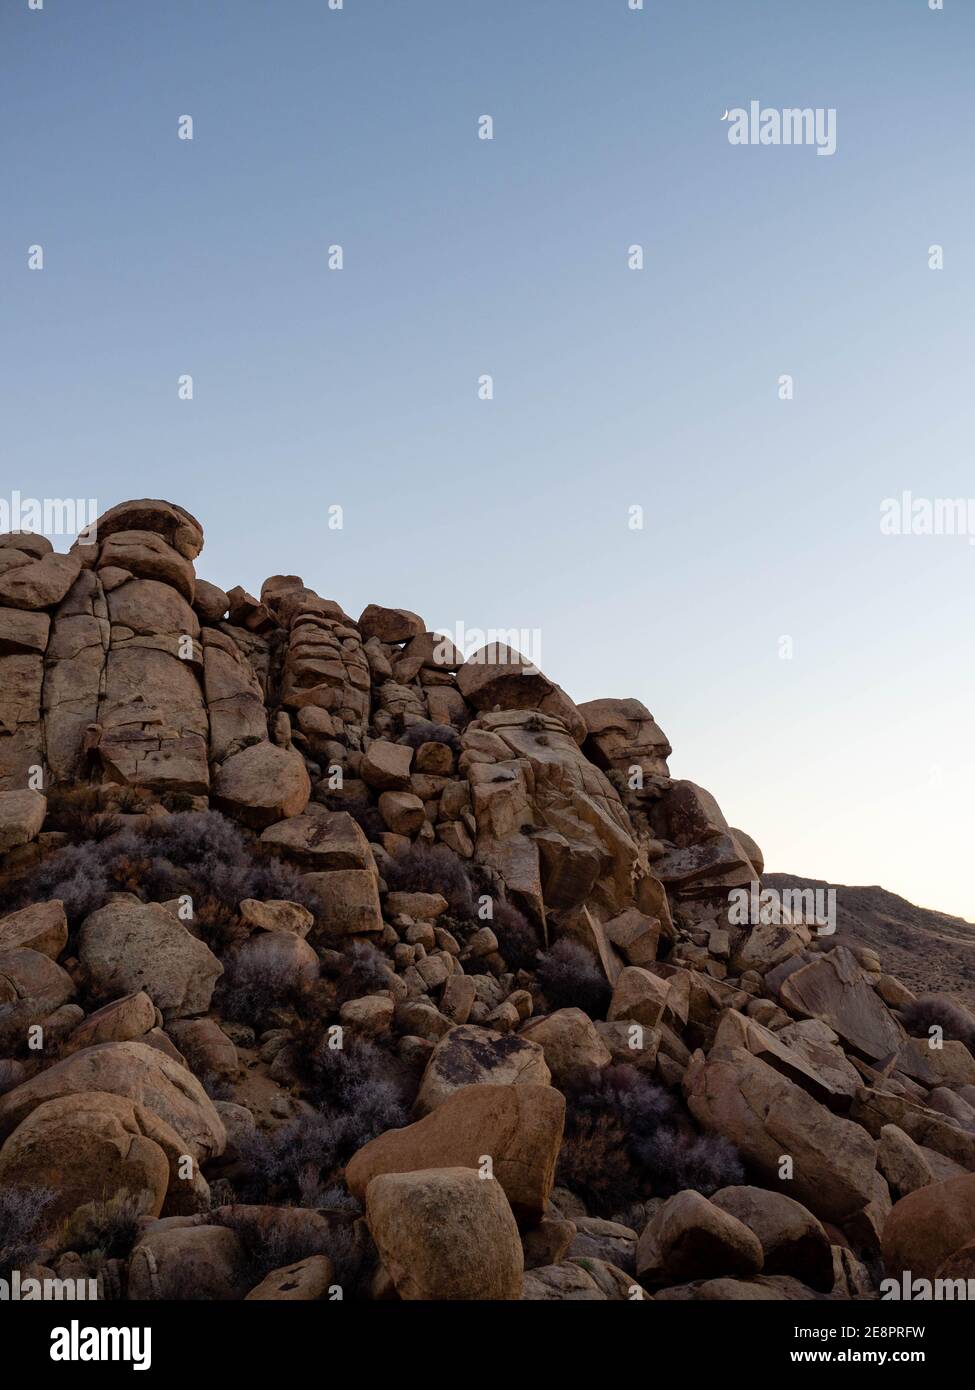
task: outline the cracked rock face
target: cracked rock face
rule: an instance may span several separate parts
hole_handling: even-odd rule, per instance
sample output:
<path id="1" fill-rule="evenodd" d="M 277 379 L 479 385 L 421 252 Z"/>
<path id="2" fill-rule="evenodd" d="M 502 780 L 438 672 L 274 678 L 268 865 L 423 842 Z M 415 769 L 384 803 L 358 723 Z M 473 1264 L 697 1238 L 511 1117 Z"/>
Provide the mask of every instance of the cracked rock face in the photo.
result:
<path id="1" fill-rule="evenodd" d="M 333 1248 L 356 1248 L 371 1298 L 626 1301 L 637 1279 L 654 1298 L 875 1297 L 882 1268 L 966 1268 L 975 1141 L 975 1022 L 948 999 L 954 1029 L 938 1048 L 911 1015 L 916 997 L 868 951 L 782 909 L 762 916 L 763 852 L 698 783 L 669 777 L 669 740 L 639 699 L 573 700 L 520 653 L 496 646 L 466 657 L 412 610 L 370 603 L 357 619 L 294 575 L 272 575 L 256 595 L 199 578 L 204 528 L 181 506 L 143 498 L 111 508 L 65 556 L 24 532 L 0 537 L 0 993 L 0 1179 L 56 1185 L 58 1226 L 89 1220 L 102 1192 L 134 1205 L 147 1224 L 112 1276 L 132 1294 L 231 1298 L 318 1297 L 336 1275 Z M 304 1259 L 255 1273 L 241 1251 L 285 1246 L 300 1233 Z M 253 1158 L 280 1144 L 307 1163 L 299 1171 Z M 345 1183 L 363 1211 L 323 1201 Z"/>

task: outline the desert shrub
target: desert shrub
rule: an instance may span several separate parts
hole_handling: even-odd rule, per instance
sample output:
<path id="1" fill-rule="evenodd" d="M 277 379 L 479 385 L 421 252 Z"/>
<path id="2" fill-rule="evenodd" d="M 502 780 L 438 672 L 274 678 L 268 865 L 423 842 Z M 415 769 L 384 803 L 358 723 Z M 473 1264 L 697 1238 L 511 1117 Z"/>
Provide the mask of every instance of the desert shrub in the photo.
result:
<path id="1" fill-rule="evenodd" d="M 635 1158 L 649 1172 L 654 1196 L 665 1197 L 690 1187 L 708 1197 L 723 1187 L 742 1183 L 746 1176 L 736 1147 L 723 1136 L 707 1134 L 689 1134 L 679 1129 L 662 1127 L 653 1134 L 635 1140 L 631 1147 Z"/>
<path id="2" fill-rule="evenodd" d="M 384 870 L 384 877 L 390 891 L 419 891 L 440 894 L 447 900 L 451 913 L 464 918 L 470 917 L 474 910 L 474 899 L 470 880 L 462 859 L 445 845 L 427 846 L 416 845 L 400 857 L 393 860 Z"/>
<path id="3" fill-rule="evenodd" d="M 666 1196 L 689 1187 L 708 1195 L 720 1187 L 741 1182 L 745 1174 L 735 1148 L 724 1138 L 698 1134 L 671 1094 L 633 1067 L 624 1064 L 581 1072 L 563 1085 L 567 1101 L 565 1137 L 559 1158 L 558 1181 L 577 1193 L 593 1213 L 607 1218 L 650 1196 Z"/>
<path id="4" fill-rule="evenodd" d="M 610 1001 L 612 991 L 595 956 L 579 942 L 564 936 L 538 957 L 537 978 L 548 1002 L 555 1010 L 568 1007 L 578 1007 L 595 1019 L 604 1018 Z"/>
<path id="5" fill-rule="evenodd" d="M 534 926 L 513 904 L 501 899 L 496 899 L 493 904 L 491 926 L 498 940 L 500 952 L 509 968 L 513 971 L 534 969 L 541 944 L 540 936 Z"/>
<path id="6" fill-rule="evenodd" d="M 975 1018 L 962 1006 L 948 996 L 941 994 L 927 994 L 921 996 L 902 1011 L 903 1023 L 909 1034 L 916 1037 L 928 1037 L 930 1028 L 937 1026 L 941 1028 L 946 1039 L 961 1041 L 975 1056 Z"/>
<path id="7" fill-rule="evenodd" d="M 195 901 L 193 907 L 193 928 L 203 941 L 217 956 L 222 958 L 239 948 L 249 937 L 249 928 L 241 919 L 238 911 L 213 896 L 207 896 L 201 901 Z"/>
<path id="8" fill-rule="evenodd" d="M 140 1232 L 143 1217 L 150 1208 L 151 1194 L 147 1192 L 136 1194 L 121 1190 L 105 1201 L 90 1204 L 78 1210 L 68 1223 L 63 1240 L 69 1248 L 81 1252 L 90 1252 L 105 1259 L 126 1257 L 130 1252 Z"/>
<path id="9" fill-rule="evenodd" d="M 292 1202 L 302 1205 L 317 1205 L 319 1195 L 326 1190 L 337 1165 L 338 1133 L 333 1116 L 317 1112 L 300 1114 L 269 1133 L 256 1130 L 242 1136 L 238 1142 L 239 1160 L 246 1176 L 234 1182 L 238 1195 L 245 1203 Z"/>
<path id="10" fill-rule="evenodd" d="M 66 847 L 44 861 L 29 881 L 25 902 L 45 901 L 53 899 L 62 899 L 67 917 L 73 922 L 80 920 L 102 905 L 110 889 L 109 881 L 103 859 L 103 845 L 89 844 Z"/>
<path id="11" fill-rule="evenodd" d="M 302 996 L 304 982 L 292 967 L 251 953 L 229 954 L 224 963 L 224 971 L 215 989 L 214 1002 L 222 1017 L 234 1022 L 249 1025 L 259 1032 L 274 1025 L 276 1012 L 295 1008 Z"/>
<path id="12" fill-rule="evenodd" d="M 50 788 L 48 796 L 46 828 L 67 835 L 72 844 L 99 841 L 117 832 L 120 828 L 119 815 L 143 812 L 149 800 L 147 794 L 134 788 L 101 784 L 96 786 L 80 785 Z"/>
<path id="13" fill-rule="evenodd" d="M 456 754 L 461 751 L 461 743 L 457 730 L 451 726 L 429 721 L 423 721 L 407 726 L 398 741 L 414 749 L 418 748 L 425 743 L 432 742 L 443 743 Z"/>
<path id="14" fill-rule="evenodd" d="M 53 1189 L 42 1187 L 30 1188 L 8 1187 L 0 1190 L 0 1277 L 8 1279 L 12 1269 L 22 1269 L 38 1260 L 42 1252 L 46 1228 L 45 1214 L 57 1195 Z"/>
<path id="15" fill-rule="evenodd" d="M 385 956 L 369 942 L 358 941 L 351 944 L 342 954 L 342 959 L 336 978 L 337 1003 L 341 1003 L 389 988 L 390 966 Z"/>
<path id="16" fill-rule="evenodd" d="M 143 830 L 127 829 L 98 842 L 66 847 L 47 859 L 27 881 L 22 898 L 23 903 L 60 897 L 73 924 L 101 905 L 110 891 L 132 891 L 147 901 L 164 901 L 188 892 L 198 905 L 210 900 L 213 915 L 218 904 L 232 912 L 243 898 L 294 900 L 317 914 L 321 902 L 298 871 L 274 857 L 219 812 L 183 812 L 153 819 Z"/>
<path id="17" fill-rule="evenodd" d="M 321 1110 L 354 1117 L 354 1128 L 361 1134 L 350 1153 L 376 1135 L 407 1123 L 407 1108 L 413 1097 L 413 1085 L 410 1074 L 396 1056 L 374 1043 L 347 1038 L 345 1046 L 340 1048 L 330 1046 L 330 1035 L 324 1032 L 317 1047 L 299 1053 L 297 1065 L 300 1079 L 306 1088 L 309 1099 Z"/>
<path id="18" fill-rule="evenodd" d="M 291 1201 L 306 1206 L 324 1206 L 324 1196 L 334 1188 L 342 1168 L 357 1150 L 379 1134 L 409 1123 L 409 1087 L 406 1073 L 394 1056 L 367 1042 L 350 1042 L 345 1048 L 331 1050 L 325 1043 L 316 1057 L 305 1060 L 304 1079 L 316 1110 L 300 1114 L 270 1134 L 254 1133 L 241 1140 L 240 1153 L 246 1176 L 237 1185 L 244 1202 Z"/>

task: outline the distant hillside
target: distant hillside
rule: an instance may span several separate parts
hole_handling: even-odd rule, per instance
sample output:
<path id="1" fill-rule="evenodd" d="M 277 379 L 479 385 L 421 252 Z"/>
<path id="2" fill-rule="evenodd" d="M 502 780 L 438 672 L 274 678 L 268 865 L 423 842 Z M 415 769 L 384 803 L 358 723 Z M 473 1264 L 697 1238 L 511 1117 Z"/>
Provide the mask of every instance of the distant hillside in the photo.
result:
<path id="1" fill-rule="evenodd" d="M 895 975 L 917 993 L 946 989 L 970 1006 L 975 1006 L 975 924 L 934 910 L 921 908 L 878 886 L 844 886 L 788 874 L 764 874 L 762 884 L 780 889 L 798 887 L 837 888 L 838 933 L 877 950 L 888 972 Z"/>

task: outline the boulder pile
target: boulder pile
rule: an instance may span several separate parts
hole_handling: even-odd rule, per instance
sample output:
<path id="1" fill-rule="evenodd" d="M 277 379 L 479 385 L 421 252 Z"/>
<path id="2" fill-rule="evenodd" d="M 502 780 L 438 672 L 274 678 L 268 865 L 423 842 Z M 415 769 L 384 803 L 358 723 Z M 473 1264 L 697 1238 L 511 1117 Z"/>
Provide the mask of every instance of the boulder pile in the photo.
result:
<path id="1" fill-rule="evenodd" d="M 356 620 L 293 575 L 269 578 L 258 597 L 197 578 L 204 529 L 180 506 L 143 499 L 115 506 L 64 556 L 34 534 L 0 535 L 0 1276 L 95 1278 L 104 1299 L 480 1300 L 874 1299 L 888 1280 L 975 1277 L 975 1018 L 944 994 L 918 998 L 873 953 L 762 890 L 763 854 L 702 787 L 668 774 L 669 741 L 640 700 L 604 698 L 579 705 L 520 654 L 501 646 L 463 654 L 413 612 L 370 604 Z"/>

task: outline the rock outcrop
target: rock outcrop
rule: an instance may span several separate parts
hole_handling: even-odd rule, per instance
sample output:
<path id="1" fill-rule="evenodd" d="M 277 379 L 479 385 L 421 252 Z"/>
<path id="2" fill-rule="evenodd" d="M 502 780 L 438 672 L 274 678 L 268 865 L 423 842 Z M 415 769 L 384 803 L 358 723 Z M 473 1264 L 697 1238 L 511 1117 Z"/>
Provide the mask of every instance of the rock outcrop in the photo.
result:
<path id="1" fill-rule="evenodd" d="M 98 1269 L 121 1298 L 325 1299 L 332 1298 L 561 1301 L 874 1298 L 884 1276 L 970 1270 L 975 1239 L 975 1018 L 942 993 L 920 1000 L 868 948 L 765 883 L 762 850 L 697 782 L 670 778 L 668 738 L 640 700 L 607 698 L 579 704 L 520 653 L 496 644 L 465 655 L 410 610 L 369 604 L 357 619 L 291 574 L 268 578 L 258 596 L 197 577 L 204 529 L 176 504 L 146 498 L 114 507 L 65 555 L 24 532 L 0 538 L 0 1185 L 37 1203 L 35 1257 L 93 1269 L 105 1229 L 128 1231 L 128 1245 Z"/>

